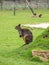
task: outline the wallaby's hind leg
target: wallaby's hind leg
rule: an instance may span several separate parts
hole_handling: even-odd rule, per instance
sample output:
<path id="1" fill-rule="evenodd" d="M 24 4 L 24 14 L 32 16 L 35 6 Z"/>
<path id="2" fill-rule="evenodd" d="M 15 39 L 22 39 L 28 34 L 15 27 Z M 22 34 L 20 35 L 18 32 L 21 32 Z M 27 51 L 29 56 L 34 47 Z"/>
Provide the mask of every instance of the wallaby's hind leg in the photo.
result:
<path id="1" fill-rule="evenodd" d="M 27 41 L 25 41 L 26 46 L 28 44 L 30 43 Z"/>
<path id="2" fill-rule="evenodd" d="M 30 44 L 28 43 L 32 42 L 33 36 L 29 34 L 30 35 L 25 35 L 24 38 L 25 44 Z"/>

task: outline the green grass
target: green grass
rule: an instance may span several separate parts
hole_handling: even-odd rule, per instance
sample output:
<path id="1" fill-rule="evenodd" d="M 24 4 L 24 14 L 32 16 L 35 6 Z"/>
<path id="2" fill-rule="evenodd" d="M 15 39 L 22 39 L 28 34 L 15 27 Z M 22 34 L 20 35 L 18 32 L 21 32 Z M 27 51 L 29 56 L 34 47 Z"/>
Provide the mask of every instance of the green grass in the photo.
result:
<path id="1" fill-rule="evenodd" d="M 32 31 L 34 38 L 34 42 L 33 42 L 30 44 L 26 46 L 22 47 L 20 47 L 24 44 L 24 40 L 23 42 L 22 38 L 19 38 L 19 35 L 17 30 L 15 30 L 15 26 L 20 23 L 21 24 L 29 24 L 38 23 L 45 22 L 49 22 L 49 10 L 35 10 L 38 14 L 41 13 L 43 14 L 42 18 L 34 18 L 33 19 L 32 14 L 30 10 L 17 10 L 16 12 L 16 16 L 13 16 L 13 12 L 11 11 L 0 11 L 0 65 L 49 65 L 49 62 L 45 62 L 33 61 L 33 59 L 31 55 L 31 53 L 32 49 L 36 49 L 40 50 L 43 49 L 42 45 L 40 41 L 42 40 L 39 40 L 43 38 L 39 37 L 41 38 L 36 38 L 41 35 L 41 33 L 45 30 L 43 29 L 32 29 L 28 28 Z M 48 46 L 44 47 L 44 49 L 48 48 L 47 49 L 49 49 L 49 47 L 47 48 L 47 47 Z M 46 45 L 46 44 L 47 43 L 43 44 L 43 46 Z M 48 40 L 44 41 L 44 42 L 48 42 L 46 41 Z M 43 43 L 43 40 L 42 41 Z"/>

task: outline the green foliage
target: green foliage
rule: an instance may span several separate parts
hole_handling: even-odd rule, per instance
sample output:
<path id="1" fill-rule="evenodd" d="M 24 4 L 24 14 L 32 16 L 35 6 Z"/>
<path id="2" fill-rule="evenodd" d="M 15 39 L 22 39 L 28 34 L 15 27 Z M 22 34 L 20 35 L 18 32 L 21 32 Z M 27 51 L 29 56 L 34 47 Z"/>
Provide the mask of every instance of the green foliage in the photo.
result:
<path id="1" fill-rule="evenodd" d="M 36 63 L 36 61 L 41 62 L 42 62 L 42 61 L 39 56 L 34 56 L 36 57 L 33 57 L 31 61 L 35 61 Z"/>
<path id="2" fill-rule="evenodd" d="M 35 42 L 37 44 L 35 46 L 40 48 L 43 49 L 49 49 L 49 27 L 39 36 L 38 36 Z M 47 35 L 47 36 L 46 37 L 46 35 Z"/>
<path id="3" fill-rule="evenodd" d="M 38 11 L 40 10 L 36 10 L 36 11 L 38 14 L 41 13 L 43 14 L 42 18 L 34 18 L 32 17 L 32 13 L 28 10 L 22 10 L 18 11 L 17 9 L 16 14 L 16 16 L 13 16 L 13 12 L 9 11 L 0 11 L 0 65 L 49 65 L 49 62 L 41 62 L 38 60 L 39 61 L 34 61 L 32 60 L 37 60 L 33 58 L 31 53 L 33 49 L 34 51 L 34 49 L 37 50 L 41 50 L 41 49 L 45 50 L 49 50 L 49 43 L 48 45 L 49 41 L 49 35 L 48 38 L 43 38 L 43 36 L 47 33 L 48 35 L 49 33 L 48 33 L 45 31 L 42 29 L 32 29 L 34 30 L 30 29 L 32 31 L 34 38 L 33 42 L 28 45 L 22 47 L 23 43 L 24 45 L 24 40 L 23 42 L 22 38 L 19 38 L 19 35 L 17 30 L 15 30 L 15 26 L 20 23 L 21 24 L 30 24 L 44 22 L 49 22 L 49 10 L 44 11 L 46 10 L 43 11 L 43 10 Z M 42 34 L 43 31 L 45 32 L 43 33 Z"/>

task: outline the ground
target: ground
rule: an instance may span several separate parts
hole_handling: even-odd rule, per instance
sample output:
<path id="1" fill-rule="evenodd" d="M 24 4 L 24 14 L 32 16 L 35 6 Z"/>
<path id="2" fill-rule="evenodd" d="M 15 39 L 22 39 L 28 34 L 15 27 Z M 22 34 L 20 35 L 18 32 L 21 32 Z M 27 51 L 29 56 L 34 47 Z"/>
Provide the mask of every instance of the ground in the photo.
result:
<path id="1" fill-rule="evenodd" d="M 31 52 L 29 51 L 31 51 L 31 47 L 29 46 L 34 43 L 33 42 L 29 45 L 27 45 L 27 46 L 22 48 L 21 46 L 24 44 L 24 41 L 20 38 L 19 37 L 18 31 L 16 29 L 15 31 L 15 26 L 20 23 L 21 24 L 29 24 L 38 23 L 45 22 L 49 22 L 49 10 L 35 10 L 37 13 L 38 14 L 42 13 L 42 18 L 34 18 L 33 19 L 32 14 L 30 10 L 19 10 L 21 11 L 17 10 L 16 12 L 16 16 L 13 16 L 13 12 L 11 11 L 0 11 L 0 65 L 49 65 L 49 62 L 44 62 L 36 61 L 36 62 L 31 59 L 30 60 L 31 54 Z M 37 36 L 41 35 L 41 33 L 46 29 L 36 29 L 38 28 L 34 29 L 29 28 L 32 32 L 34 37 L 34 41 L 37 37 Z M 29 48 L 30 49 L 30 50 L 29 50 L 27 51 L 25 50 Z M 39 50 L 41 49 L 39 48 L 38 48 Z"/>

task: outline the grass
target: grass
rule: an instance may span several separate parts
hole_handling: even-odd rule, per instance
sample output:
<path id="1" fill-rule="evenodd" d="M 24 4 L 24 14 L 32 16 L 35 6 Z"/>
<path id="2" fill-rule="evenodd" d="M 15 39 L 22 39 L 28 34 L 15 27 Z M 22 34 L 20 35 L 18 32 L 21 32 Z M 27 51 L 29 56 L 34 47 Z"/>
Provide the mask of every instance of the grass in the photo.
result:
<path id="1" fill-rule="evenodd" d="M 42 18 L 33 18 L 32 15 L 31 11 L 28 10 L 18 10 L 16 11 L 16 16 L 13 16 L 13 12 L 12 11 L 0 11 L 0 65 L 49 65 L 49 62 L 39 62 L 39 61 L 33 61 L 33 59 L 31 55 L 31 51 L 32 49 L 37 49 L 40 50 L 43 49 L 43 47 L 44 47 L 45 50 L 46 48 L 49 49 L 48 45 L 45 48 L 44 45 L 46 45 L 46 44 L 41 44 L 41 42 L 40 41 L 42 40 L 42 43 L 44 41 L 44 43 L 47 42 L 47 40 L 46 39 L 42 40 L 42 38 L 40 37 L 41 34 L 44 31 L 44 29 L 31 29 L 29 28 L 32 32 L 34 37 L 34 42 L 31 43 L 32 43 L 23 47 L 21 47 L 24 44 L 24 41 L 21 38 L 19 38 L 19 35 L 17 30 L 15 30 L 15 26 L 20 23 L 20 24 L 33 24 L 33 23 L 49 22 L 49 14 L 48 13 L 49 13 L 49 10 L 47 10 L 45 11 L 45 10 L 41 10 L 39 11 L 39 10 L 35 10 L 39 14 L 39 13 L 42 13 L 43 14 Z M 39 36 L 39 38 L 37 38 Z M 46 40 L 45 42 L 44 40 Z M 43 45 L 43 47 L 42 46 Z M 40 40 L 41 39 L 41 40 Z M 48 41 L 49 42 L 49 41 Z M 40 42 L 40 43 L 39 42 Z M 47 47 L 48 47 L 48 48 Z"/>

